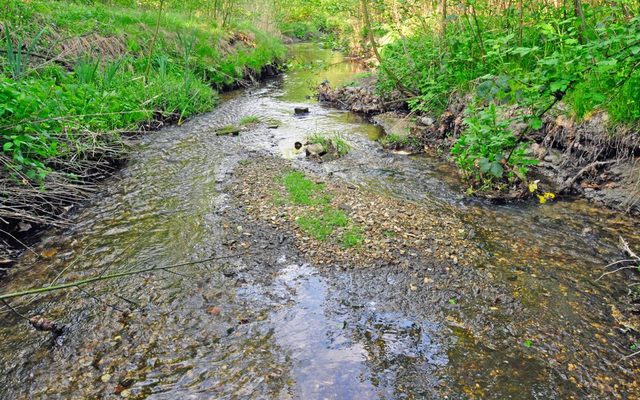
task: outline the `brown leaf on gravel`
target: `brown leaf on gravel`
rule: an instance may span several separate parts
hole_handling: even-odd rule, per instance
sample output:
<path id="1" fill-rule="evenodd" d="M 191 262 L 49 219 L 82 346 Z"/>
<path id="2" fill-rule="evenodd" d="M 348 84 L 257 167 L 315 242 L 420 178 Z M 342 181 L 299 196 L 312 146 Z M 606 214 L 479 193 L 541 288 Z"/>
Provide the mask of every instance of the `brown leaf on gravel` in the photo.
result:
<path id="1" fill-rule="evenodd" d="M 207 309 L 207 313 L 213 316 L 217 316 L 221 314 L 222 310 L 220 307 L 216 306 L 212 306 Z"/>

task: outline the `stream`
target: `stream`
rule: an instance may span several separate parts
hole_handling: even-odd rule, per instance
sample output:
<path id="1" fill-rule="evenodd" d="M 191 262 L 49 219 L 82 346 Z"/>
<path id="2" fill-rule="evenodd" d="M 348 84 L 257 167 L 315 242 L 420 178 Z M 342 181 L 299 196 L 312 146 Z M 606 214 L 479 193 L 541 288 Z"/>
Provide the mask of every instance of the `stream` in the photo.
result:
<path id="1" fill-rule="evenodd" d="M 339 54 L 308 43 L 291 46 L 297 68 L 257 86 L 224 94 L 215 111 L 141 138 L 128 166 L 104 183 L 100 194 L 76 214 L 72 228 L 48 232 L 33 253 L 28 251 L 0 286 L 1 293 L 123 271 L 215 258 L 193 266 L 100 282 L 72 290 L 18 299 L 11 304 L 26 315 L 40 314 L 66 325 L 61 337 L 34 331 L 25 321 L 0 308 L 0 399 L 248 399 L 463 399 L 640 398 L 640 361 L 622 358 L 632 352 L 632 337 L 617 320 L 615 302 L 629 290 L 623 274 L 613 274 L 597 281 L 606 265 L 622 257 L 617 238 L 624 236 L 635 249 L 640 245 L 639 222 L 577 199 L 562 199 L 542 205 L 531 202 L 502 205 L 466 198 L 453 166 L 432 156 L 389 154 L 375 141 L 385 132 L 355 115 L 322 106 L 313 99 L 314 87 L 326 79 L 333 85 L 347 84 L 365 71 Z M 481 255 L 469 265 L 462 262 L 464 251 L 444 261 L 412 256 L 397 264 L 316 266 L 292 232 L 249 217 L 231 189 L 243 178 L 235 172 L 256 159 L 284 163 L 318 177 L 409 204 L 421 213 L 459 223 L 464 245 Z M 338 132 L 352 147 L 345 157 L 326 163 L 309 162 L 294 151 L 294 143 L 313 133 Z M 235 137 L 216 135 L 216 130 L 250 115 L 281 121 L 277 130 L 259 124 Z M 310 107 L 308 116 L 294 116 L 293 107 Z"/>

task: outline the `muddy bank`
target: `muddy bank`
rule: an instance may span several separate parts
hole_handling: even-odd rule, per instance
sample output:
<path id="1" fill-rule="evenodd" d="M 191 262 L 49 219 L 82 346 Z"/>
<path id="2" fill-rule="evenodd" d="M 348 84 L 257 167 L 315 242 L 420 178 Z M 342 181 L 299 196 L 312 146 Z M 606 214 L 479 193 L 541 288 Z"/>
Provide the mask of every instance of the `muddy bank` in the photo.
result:
<path id="1" fill-rule="evenodd" d="M 582 196 L 597 204 L 619 211 L 636 215 L 640 214 L 640 135 L 637 131 L 624 126 L 609 129 L 607 113 L 598 112 L 578 123 L 566 116 L 563 105 L 559 104 L 546 115 L 542 129 L 528 133 L 525 139 L 531 143 L 529 155 L 539 161 L 538 165 L 531 167 L 531 176 L 539 178 L 555 192 L 562 195 Z M 393 150 L 407 149 L 413 152 L 420 148 L 432 154 L 442 154 L 446 159 L 451 148 L 465 128 L 464 115 L 470 97 L 453 96 L 444 113 L 438 116 L 407 114 L 405 103 L 398 92 L 385 97 L 376 94 L 374 78 L 363 80 L 360 86 L 352 86 L 333 88 L 325 83 L 318 88 L 318 100 L 338 108 L 365 114 L 384 127 L 390 133 L 403 139 L 389 143 L 387 147 Z M 490 198 L 512 198 L 518 193 L 491 193 Z M 517 136 L 527 127 L 523 124 L 517 124 L 512 127 Z M 411 139 L 404 140 L 403 135 Z"/>

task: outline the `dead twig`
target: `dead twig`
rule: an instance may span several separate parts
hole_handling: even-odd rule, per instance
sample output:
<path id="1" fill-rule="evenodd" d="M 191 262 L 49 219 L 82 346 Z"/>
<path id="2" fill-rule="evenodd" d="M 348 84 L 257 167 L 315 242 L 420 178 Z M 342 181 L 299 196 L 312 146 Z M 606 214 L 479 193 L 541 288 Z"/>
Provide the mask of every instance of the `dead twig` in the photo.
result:
<path id="1" fill-rule="evenodd" d="M 626 264 L 631 263 L 634 265 L 629 265 L 623 266 L 612 271 L 606 272 L 599 276 L 596 280 L 597 281 L 601 280 L 603 277 L 628 269 L 640 269 L 640 258 L 630 247 L 627 241 L 621 236 L 619 238 L 620 246 L 623 251 L 629 258 L 613 262 L 604 267 L 605 269 L 611 267 L 615 265 L 626 263 Z"/>
<path id="2" fill-rule="evenodd" d="M 107 275 L 97 276 L 77 281 L 56 285 L 37 288 L 0 295 L 0 301 L 27 296 L 29 295 L 53 292 L 82 286 L 100 281 L 110 280 L 118 278 L 154 272 L 165 271 L 181 267 L 195 265 L 218 260 L 239 257 L 241 254 L 234 254 L 234 255 L 214 257 L 196 261 L 188 262 L 162 267 L 156 266 L 137 270 L 133 270 Z M 252 253 L 243 253 L 247 255 Z"/>

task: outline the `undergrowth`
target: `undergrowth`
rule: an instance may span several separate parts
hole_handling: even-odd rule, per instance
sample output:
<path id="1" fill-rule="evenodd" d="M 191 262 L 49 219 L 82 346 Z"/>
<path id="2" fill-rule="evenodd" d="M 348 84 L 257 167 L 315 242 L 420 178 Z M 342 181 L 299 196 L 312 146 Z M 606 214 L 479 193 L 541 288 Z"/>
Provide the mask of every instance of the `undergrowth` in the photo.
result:
<path id="1" fill-rule="evenodd" d="M 4 171 L 16 177 L 18 183 L 25 179 L 41 185 L 49 173 L 61 169 L 61 164 L 81 160 L 89 153 L 99 150 L 104 144 L 119 140 L 122 133 L 134 132 L 155 120 L 183 121 L 188 116 L 210 110 L 217 101 L 216 90 L 244 78 L 247 73 L 258 73 L 264 66 L 279 62 L 285 55 L 284 46 L 276 39 L 240 21 L 229 27 L 221 27 L 214 22 L 187 16 L 174 11 L 166 12 L 161 15 L 159 34 L 154 41 L 158 13 L 151 9 L 121 7 L 66 1 L 30 1 L 9 0 L 3 6 L 2 52 L 0 56 L 0 143 L 4 157 Z M 234 35 L 240 38 L 231 46 L 226 44 Z"/>

